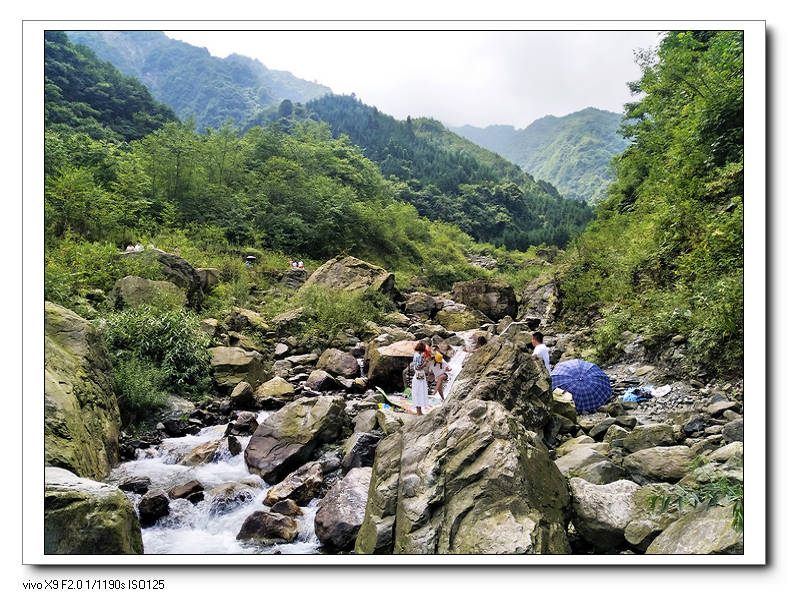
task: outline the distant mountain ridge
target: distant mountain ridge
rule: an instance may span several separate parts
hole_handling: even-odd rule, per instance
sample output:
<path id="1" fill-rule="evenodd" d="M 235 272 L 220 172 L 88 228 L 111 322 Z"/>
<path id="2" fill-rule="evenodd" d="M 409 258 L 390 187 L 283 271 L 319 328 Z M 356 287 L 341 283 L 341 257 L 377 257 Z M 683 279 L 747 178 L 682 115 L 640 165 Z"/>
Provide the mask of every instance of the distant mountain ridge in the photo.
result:
<path id="1" fill-rule="evenodd" d="M 243 123 L 263 108 L 288 99 L 295 102 L 303 102 L 331 93 L 331 89 L 323 85 L 301 79 L 286 71 L 271 70 L 258 60 L 235 54 L 222 59 L 211 55 L 207 49 L 169 38 L 162 31 L 67 31 L 67 35 L 74 43 L 88 46 L 102 59 L 110 62 L 123 74 L 136 77 L 148 88 L 156 99 L 170 106 L 182 120 L 193 116 L 198 129 L 220 126 L 225 119 L 232 118 L 237 125 Z"/>
<path id="2" fill-rule="evenodd" d="M 472 126 L 452 127 L 452 131 L 510 160 L 538 179 L 553 183 L 561 194 L 594 203 L 603 198 L 613 178 L 609 170 L 609 164 L 612 157 L 624 151 L 628 145 L 627 141 L 617 132 L 623 116 L 613 112 L 590 107 L 559 118 L 550 114 L 535 121 L 524 129 L 516 129 L 512 126 L 498 125 L 481 128 Z"/>

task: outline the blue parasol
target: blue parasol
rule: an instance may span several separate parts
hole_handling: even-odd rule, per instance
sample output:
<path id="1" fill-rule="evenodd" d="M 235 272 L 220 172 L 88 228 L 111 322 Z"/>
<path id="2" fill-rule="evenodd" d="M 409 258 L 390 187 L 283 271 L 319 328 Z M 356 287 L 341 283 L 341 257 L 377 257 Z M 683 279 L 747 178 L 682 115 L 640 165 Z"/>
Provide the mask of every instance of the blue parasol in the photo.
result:
<path id="1" fill-rule="evenodd" d="M 551 372 L 553 389 L 560 388 L 571 393 L 578 412 L 592 412 L 607 402 L 612 393 L 609 377 L 595 364 L 581 359 L 574 359 L 558 363 Z"/>

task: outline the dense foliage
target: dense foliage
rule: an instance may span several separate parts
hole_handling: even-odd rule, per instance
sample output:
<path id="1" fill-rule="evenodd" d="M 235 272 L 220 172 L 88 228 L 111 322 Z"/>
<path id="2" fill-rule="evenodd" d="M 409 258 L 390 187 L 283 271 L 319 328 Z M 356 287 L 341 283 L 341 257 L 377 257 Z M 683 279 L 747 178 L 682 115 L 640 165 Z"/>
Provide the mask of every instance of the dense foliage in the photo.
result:
<path id="1" fill-rule="evenodd" d="M 45 33 L 44 73 L 45 81 L 45 120 L 48 128 L 59 131 L 84 133 L 94 138 L 120 141 L 138 139 L 170 122 L 176 120 L 176 116 L 170 108 L 154 100 L 146 88 L 135 79 L 121 74 L 112 64 L 100 61 L 90 49 L 72 44 L 63 32 L 49 31 Z"/>
<path id="2" fill-rule="evenodd" d="M 674 335 L 686 335 L 691 360 L 717 370 L 741 373 L 743 360 L 743 33 L 736 31 L 669 32 L 656 53 L 641 56 L 642 78 L 631 86 L 633 91 L 645 93 L 641 100 L 628 105 L 627 118 L 633 121 L 622 129 L 633 144 L 616 159 L 617 178 L 606 199 L 598 204 L 598 217 L 567 253 L 568 270 L 564 283 L 567 307 L 580 315 L 597 302 L 605 306 L 605 320 L 595 333 L 602 352 L 612 352 L 624 329 L 644 334 L 655 348 Z"/>
<path id="3" fill-rule="evenodd" d="M 477 240 L 524 250 L 531 245 L 545 243 L 564 246 L 572 236 L 580 232 L 592 216 L 591 210 L 584 204 L 562 198 L 549 183 L 538 183 L 513 164 L 449 131 L 438 121 L 425 118 L 398 120 L 350 96 L 329 95 L 303 105 L 299 104 L 278 111 L 268 110 L 257 115 L 251 124 L 273 123 L 284 131 L 290 131 L 300 124 L 321 121 L 329 124 L 334 137 L 347 135 L 351 141 L 363 149 L 364 155 L 375 162 L 385 177 L 394 183 L 394 196 L 415 206 L 422 217 L 454 223 Z"/>
<path id="4" fill-rule="evenodd" d="M 546 116 L 535 121 L 524 129 L 516 129 L 511 126 L 491 126 L 484 128 L 465 126 L 452 129 L 458 134 L 510 160 L 538 179 L 553 183 L 561 194 L 593 203 L 604 197 L 613 177 L 609 165 L 613 156 L 624 151 L 627 145 L 626 140 L 617 132 L 622 115 L 590 107 L 562 117 Z"/>
<path id="5" fill-rule="evenodd" d="M 67 34 L 75 41 L 91 48 L 97 55 L 113 64 L 123 73 L 137 78 L 146 85 L 154 96 L 168 105 L 183 119 L 193 118 L 198 131 L 208 127 L 218 128 L 229 118 L 240 124 L 264 107 L 278 103 L 284 99 L 303 101 L 329 93 L 330 89 L 322 85 L 297 78 L 289 72 L 268 69 L 259 61 L 235 54 L 222 58 L 211 56 L 208 50 L 169 38 L 161 31 L 72 31 Z"/>

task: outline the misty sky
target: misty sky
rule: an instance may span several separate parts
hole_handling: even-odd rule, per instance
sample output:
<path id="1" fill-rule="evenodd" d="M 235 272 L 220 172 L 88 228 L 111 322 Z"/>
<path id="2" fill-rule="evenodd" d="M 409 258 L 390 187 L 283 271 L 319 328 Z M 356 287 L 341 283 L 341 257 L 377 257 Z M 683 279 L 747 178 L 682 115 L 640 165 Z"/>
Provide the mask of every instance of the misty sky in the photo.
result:
<path id="1" fill-rule="evenodd" d="M 208 49 L 214 55 L 224 57 L 234 52 L 258 59 L 269 68 L 286 70 L 303 79 L 314 80 L 328 86 L 336 93 L 355 93 L 362 101 L 398 118 L 427 116 L 455 126 L 470 125 L 510 124 L 520 128 L 547 114 L 559 116 L 591 106 L 618 112 L 632 98 L 626 83 L 639 77 L 640 71 L 634 61 L 634 49 L 656 46 L 658 32 L 631 31 L 621 32 L 443 32 L 439 31 L 421 32 L 182 32 L 166 31 L 168 36 Z"/>

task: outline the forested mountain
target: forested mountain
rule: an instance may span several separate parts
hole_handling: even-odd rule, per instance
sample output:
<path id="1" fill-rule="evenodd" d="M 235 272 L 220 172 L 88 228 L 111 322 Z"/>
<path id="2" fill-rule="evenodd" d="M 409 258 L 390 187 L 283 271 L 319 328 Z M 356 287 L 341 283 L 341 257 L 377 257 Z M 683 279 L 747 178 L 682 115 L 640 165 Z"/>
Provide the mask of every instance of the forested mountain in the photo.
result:
<path id="1" fill-rule="evenodd" d="M 451 129 L 464 137 L 507 158 L 535 177 L 553 183 L 561 194 L 594 203 L 603 198 L 613 176 L 609 168 L 611 158 L 625 150 L 628 142 L 617 132 L 622 118 L 620 114 L 590 107 L 562 117 L 548 116 L 538 119 L 524 129 L 500 125 L 481 128 L 466 125 Z"/>
<path id="2" fill-rule="evenodd" d="M 44 66 L 45 88 L 45 128 L 59 131 L 84 133 L 96 139 L 129 140 L 138 139 L 172 121 L 178 120 L 171 108 L 154 100 L 147 89 L 134 78 L 122 75 L 112 64 L 99 60 L 89 48 L 72 44 L 63 32 L 49 31 L 45 33 L 45 62 Z"/>
<path id="3" fill-rule="evenodd" d="M 76 42 L 91 47 L 99 57 L 112 63 L 124 74 L 136 77 L 149 88 L 154 97 L 172 107 L 181 119 L 194 118 L 197 128 L 218 127 L 228 118 L 233 118 L 237 124 L 243 123 L 262 108 L 279 103 L 284 99 L 302 102 L 331 92 L 329 88 L 320 84 L 300 79 L 289 72 L 269 69 L 259 61 L 234 54 L 223 59 L 211 56 L 208 50 L 169 38 L 161 31 L 68 31 L 68 35 Z"/>
<path id="4" fill-rule="evenodd" d="M 247 126 L 254 124 L 272 124 L 286 132 L 299 122 L 324 122 L 330 125 L 333 136 L 347 135 L 378 166 L 385 177 L 393 182 L 394 196 L 414 205 L 423 216 L 455 224 L 478 240 L 523 250 L 532 244 L 546 243 L 564 246 L 574 234 L 579 233 L 592 216 L 591 210 L 584 204 L 562 198 L 549 183 L 537 182 L 509 161 L 451 132 L 435 119 L 422 118 L 398 120 L 350 96 L 328 95 L 302 105 L 285 102 L 277 110 L 271 109 L 258 113 Z"/>
<path id="5" fill-rule="evenodd" d="M 597 206 L 598 217 L 567 253 L 567 273 L 564 282 L 566 308 L 587 320 L 587 310 L 592 304 L 605 307 L 605 321 L 595 325 L 597 343 L 603 350 L 614 351 L 626 330 L 643 335 L 647 346 L 658 348 L 677 334 L 688 340 L 688 354 L 698 366 L 741 374 L 743 355 L 743 73 L 743 33 L 739 31 L 669 32 L 653 58 L 647 55 L 642 58 L 643 76 L 632 88 L 645 96 L 627 106 L 625 133 L 633 144 L 615 160 L 616 179 L 607 198 Z"/>

